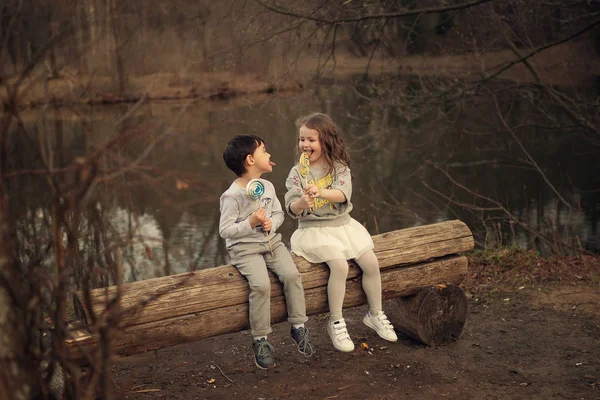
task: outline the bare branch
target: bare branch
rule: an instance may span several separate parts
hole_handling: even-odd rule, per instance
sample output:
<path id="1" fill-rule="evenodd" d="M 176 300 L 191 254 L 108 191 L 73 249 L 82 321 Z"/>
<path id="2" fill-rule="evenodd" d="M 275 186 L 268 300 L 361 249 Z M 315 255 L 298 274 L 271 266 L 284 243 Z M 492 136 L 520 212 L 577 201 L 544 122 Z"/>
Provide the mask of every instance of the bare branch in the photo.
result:
<path id="1" fill-rule="evenodd" d="M 525 154 L 530 163 L 534 166 L 537 171 L 552 190 L 563 203 L 571 210 L 571 206 L 560 194 L 554 186 L 549 180 L 544 173 L 537 163 L 529 153 L 522 143 L 518 138 L 513 130 L 509 126 L 503 117 L 502 112 L 498 103 L 497 98 L 493 96 L 494 101 L 497 109 L 499 118 L 503 124 Z"/>
<path id="2" fill-rule="evenodd" d="M 438 7 L 433 7 L 402 11 L 392 13 L 370 14 L 352 18 L 328 19 L 305 14 L 297 13 L 291 10 L 281 7 L 271 5 L 259 0 L 254 0 L 254 1 L 270 11 L 280 14 L 312 21 L 330 24 L 337 24 L 361 21 L 373 19 L 382 19 L 397 18 L 423 14 L 432 14 L 450 11 L 460 10 L 476 6 L 496 0 L 479 0 L 452 6 Z"/>
<path id="3" fill-rule="evenodd" d="M 569 41 L 575 38 L 592 29 L 597 25 L 600 24 L 600 19 L 591 24 L 576 32 L 566 37 L 535 49 L 526 55 L 510 62 L 499 70 L 492 74 L 486 77 L 478 82 L 477 87 L 481 87 L 483 85 L 487 82 L 496 77 L 513 66 L 517 64 L 521 63 L 539 53 L 543 51 Z"/>

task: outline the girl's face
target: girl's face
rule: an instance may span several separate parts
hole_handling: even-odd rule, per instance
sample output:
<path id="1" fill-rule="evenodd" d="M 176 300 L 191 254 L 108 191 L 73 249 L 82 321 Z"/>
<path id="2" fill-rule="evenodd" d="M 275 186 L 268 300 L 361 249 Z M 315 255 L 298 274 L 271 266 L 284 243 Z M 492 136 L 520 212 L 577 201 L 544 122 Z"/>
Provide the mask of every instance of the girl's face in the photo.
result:
<path id="1" fill-rule="evenodd" d="M 323 156 L 321 143 L 319 139 L 319 132 L 316 130 L 308 128 L 303 124 L 299 129 L 299 148 L 301 152 L 305 152 L 309 157 L 309 159 L 312 165 L 318 165 L 323 162 L 325 162 L 325 158 Z"/>

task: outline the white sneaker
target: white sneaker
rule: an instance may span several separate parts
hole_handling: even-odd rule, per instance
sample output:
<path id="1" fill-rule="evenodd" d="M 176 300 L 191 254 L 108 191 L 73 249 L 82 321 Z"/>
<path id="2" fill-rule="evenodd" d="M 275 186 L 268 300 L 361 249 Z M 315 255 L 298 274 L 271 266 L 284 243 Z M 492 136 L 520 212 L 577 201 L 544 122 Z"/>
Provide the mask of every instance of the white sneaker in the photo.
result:
<path id="1" fill-rule="evenodd" d="M 363 319 L 363 323 L 369 327 L 375 330 L 380 337 L 388 341 L 392 342 L 396 342 L 398 339 L 396 334 L 392 325 L 383 311 L 380 311 L 377 315 L 371 316 L 368 312 Z"/>
<path id="2" fill-rule="evenodd" d="M 335 348 L 340 351 L 345 352 L 350 352 L 354 350 L 354 344 L 351 339 L 347 331 L 346 325 L 344 319 L 340 319 L 340 320 L 329 322 L 327 326 L 327 330 L 330 337 Z"/>

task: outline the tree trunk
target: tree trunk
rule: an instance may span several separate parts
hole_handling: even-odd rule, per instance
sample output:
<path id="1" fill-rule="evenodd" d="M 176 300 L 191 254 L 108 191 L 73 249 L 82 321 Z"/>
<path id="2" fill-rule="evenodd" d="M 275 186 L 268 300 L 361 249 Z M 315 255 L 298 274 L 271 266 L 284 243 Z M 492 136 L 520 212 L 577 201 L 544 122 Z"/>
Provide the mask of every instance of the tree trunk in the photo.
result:
<path id="1" fill-rule="evenodd" d="M 122 355 L 153 350 L 189 341 L 237 331 L 248 328 L 248 299 L 249 289 L 246 281 L 236 268 L 231 266 L 223 266 L 190 273 L 153 279 L 121 285 L 121 305 L 123 312 L 119 317 L 120 334 L 113 343 L 115 350 Z M 458 220 L 386 233 L 374 237 L 375 251 L 380 263 L 382 286 L 384 299 L 411 295 L 426 287 L 442 283 L 460 284 L 466 275 L 467 261 L 465 257 L 449 255 L 468 250 L 473 247 L 473 239 L 467 226 Z M 311 264 L 299 257 L 293 258 L 302 274 L 308 316 L 328 311 L 327 296 L 328 267 L 324 264 Z M 76 312 L 88 321 L 96 321 L 116 294 L 116 287 L 92 290 L 88 295 L 79 292 L 75 296 Z M 344 307 L 358 306 L 366 302 L 360 283 L 360 268 L 351 261 Z M 272 287 L 271 292 L 272 321 L 277 323 L 286 319 L 285 302 L 280 282 L 271 274 Z M 85 334 L 80 337 L 66 342 L 70 352 L 69 358 L 81 361 L 85 358 L 79 348 L 94 352 L 97 341 L 95 336 Z"/>
<path id="2" fill-rule="evenodd" d="M 36 378 L 37 369 L 34 369 L 30 358 L 24 353 L 26 336 L 25 310 L 18 296 L 20 295 L 21 277 L 17 267 L 13 262 L 14 254 L 9 226 L 10 222 L 6 192 L 6 184 L 4 180 L 6 165 L 5 153 L 8 148 L 5 141 L 8 136 L 11 120 L 6 115 L 0 122 L 0 135 L 2 142 L 0 149 L 0 363 L 2 372 L 0 374 L 0 399 L 28 400 L 33 393 L 37 393 Z"/>
<path id="3" fill-rule="evenodd" d="M 386 313 L 397 331 L 412 339 L 431 346 L 446 344 L 456 339 L 462 331 L 467 316 L 468 308 L 467 298 L 461 288 L 453 284 L 449 284 L 425 288 L 414 295 L 403 298 L 396 298 L 389 301 L 386 306 Z"/>

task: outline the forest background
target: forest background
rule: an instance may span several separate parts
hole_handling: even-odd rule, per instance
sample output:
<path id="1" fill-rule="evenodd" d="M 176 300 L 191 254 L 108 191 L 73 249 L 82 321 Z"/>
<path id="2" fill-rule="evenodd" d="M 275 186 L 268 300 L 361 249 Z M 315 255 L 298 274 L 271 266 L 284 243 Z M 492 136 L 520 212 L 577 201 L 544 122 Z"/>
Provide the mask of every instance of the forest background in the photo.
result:
<path id="1" fill-rule="evenodd" d="M 357 217 L 373 233 L 457 218 L 469 224 L 480 250 L 511 246 L 553 257 L 598 257 L 600 124 L 600 2 L 592 0 L 362 1 L 226 1 L 6 0 L 0 7 L 0 236 L 0 358 L 7 366 L 0 375 L 0 398 L 85 397 L 97 392 L 112 397 L 110 338 L 119 316 L 118 297 L 106 307 L 107 318 L 92 329 L 101 334 L 104 352 L 89 375 L 67 361 L 63 342 L 70 334 L 74 320 L 70 306 L 71 292 L 227 263 L 224 247 L 216 233 L 218 197 L 230 177 L 219 162 L 224 139 L 241 130 L 265 136 L 282 160 L 294 147 L 293 118 L 315 109 L 337 115 L 350 140 L 359 186 Z M 284 166 L 271 179 L 282 183 L 286 172 Z M 592 270 L 585 278 L 597 285 L 598 273 Z"/>

